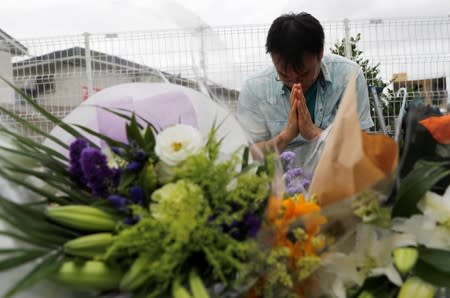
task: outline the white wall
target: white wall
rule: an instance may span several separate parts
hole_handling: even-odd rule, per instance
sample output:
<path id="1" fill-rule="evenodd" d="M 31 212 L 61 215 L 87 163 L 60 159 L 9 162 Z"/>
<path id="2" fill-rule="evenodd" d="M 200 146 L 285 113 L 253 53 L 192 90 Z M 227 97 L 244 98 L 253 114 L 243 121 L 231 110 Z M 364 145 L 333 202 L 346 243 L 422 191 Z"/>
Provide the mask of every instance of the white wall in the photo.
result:
<path id="1" fill-rule="evenodd" d="M 37 99 L 40 104 L 47 105 L 52 105 L 64 107 L 74 107 L 79 105 L 85 100 L 87 95 L 88 81 L 85 67 L 63 65 L 58 66 L 55 73 L 54 72 L 55 91 L 40 95 Z M 161 78 L 150 75 L 137 77 L 133 75 L 127 75 L 122 73 L 102 72 L 94 71 L 92 75 L 93 79 L 92 85 L 94 93 L 108 87 L 120 84 L 138 81 L 161 81 Z"/>
<path id="2" fill-rule="evenodd" d="M 13 76 L 11 59 L 11 55 L 6 47 L 2 41 L 0 41 L 0 75 L 11 82 L 13 81 Z M 14 91 L 0 79 L 0 104 L 10 104 L 14 103 Z"/>

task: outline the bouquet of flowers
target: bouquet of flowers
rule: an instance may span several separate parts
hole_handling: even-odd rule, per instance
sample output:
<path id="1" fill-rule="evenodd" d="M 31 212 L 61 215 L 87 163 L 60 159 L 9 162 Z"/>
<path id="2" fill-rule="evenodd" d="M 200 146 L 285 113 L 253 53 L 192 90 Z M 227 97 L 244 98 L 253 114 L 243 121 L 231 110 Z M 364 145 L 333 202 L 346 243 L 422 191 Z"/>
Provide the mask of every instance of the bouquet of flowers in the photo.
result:
<path id="1" fill-rule="evenodd" d="M 206 136 L 190 125 L 179 124 L 160 130 L 137 114 L 106 108 L 102 109 L 126 121 L 126 140 L 118 140 L 89 127 L 69 125 L 43 109 L 22 93 L 28 103 L 72 137 L 70 144 L 39 129 L 1 106 L 2 112 L 56 144 L 67 153 L 25 137 L 4 126 L 0 126 L 0 132 L 8 137 L 9 142 L 0 146 L 2 151 L 0 175 L 15 188 L 21 187 L 28 202 L 17 203 L 6 196 L 0 196 L 0 218 L 9 225 L 0 233 L 21 242 L 13 248 L 1 249 L 0 271 L 8 271 L 28 263 L 33 265 L 4 295 L 10 297 L 46 279 L 53 280 L 85 296 L 126 295 L 133 297 L 383 297 L 433 297 L 438 288 L 450 288 L 450 234 L 449 223 L 450 217 L 448 180 L 450 176 L 448 115 L 420 123 L 434 138 L 433 152 L 419 155 L 413 147 L 421 142 L 415 130 L 407 132 L 398 170 L 398 151 L 392 139 L 361 135 L 354 118 L 338 116 L 313 176 L 299 168 L 293 168 L 295 153 L 285 152 L 280 155 L 266 154 L 262 161 L 252 161 L 246 148 L 221 157 L 222 140 L 216 137 L 221 123 L 213 125 Z M 339 125 L 354 128 L 355 138 L 339 138 Z M 342 153 L 349 145 L 352 149 L 359 148 L 350 161 Z M 91 138 L 99 139 L 107 146 L 99 147 Z M 415 166 L 406 169 L 405 160 L 414 161 Z"/>
<path id="2" fill-rule="evenodd" d="M 354 127 L 358 121 L 353 92 L 348 88 L 345 93 L 331 133 L 313 176 L 309 192 L 317 195 L 322 214 L 328 222 L 321 226 L 320 234 L 325 240 L 325 250 L 320 253 L 320 266 L 309 276 L 307 297 L 434 297 L 439 289 L 450 288 L 450 230 L 447 223 L 450 218 L 449 200 L 450 184 L 450 115 L 430 115 L 430 108 L 425 106 L 413 107 L 408 111 L 405 135 L 398 155 L 394 141 L 385 136 L 367 134 Z M 352 148 L 351 158 L 347 153 Z M 397 167 L 397 158 L 401 161 Z"/>
<path id="3" fill-rule="evenodd" d="M 9 297 L 43 279 L 50 278 L 78 290 L 93 293 L 128 293 L 134 297 L 189 297 L 188 290 L 195 297 L 208 297 L 207 290 L 218 295 L 245 278 L 247 273 L 252 272 L 252 259 L 257 247 L 256 235 L 261 225 L 274 172 L 274 167 L 269 155 L 264 163 L 249 163 L 248 150 L 238 151 L 225 158 L 220 157 L 221 140 L 217 140 L 216 133 L 220 123 L 212 127 L 207 137 L 190 125 L 178 124 L 159 131 L 150 123 L 134 114 L 128 115 L 122 111 L 108 111 L 127 120 L 126 130 L 127 142 L 121 142 L 83 126 L 74 127 L 59 120 L 23 94 L 26 101 L 43 115 L 73 136 L 74 141 L 67 145 L 51 134 L 45 133 L 6 109 L 1 110 L 23 125 L 31 128 L 68 151 L 68 156 L 55 149 L 18 134 L 6 127 L 1 127 L 0 131 L 11 138 L 13 146 L 0 146 L 3 152 L 0 173 L 3 178 L 26 189 L 31 204 L 19 204 L 5 198 L 0 198 L 1 216 L 12 228 L 2 233 L 28 245 L 0 251 L 6 257 L 0 263 L 0 269 L 4 271 L 34 261 L 33 269 L 16 283 L 4 296 Z M 107 146 L 101 149 L 84 135 L 99 137 Z"/>

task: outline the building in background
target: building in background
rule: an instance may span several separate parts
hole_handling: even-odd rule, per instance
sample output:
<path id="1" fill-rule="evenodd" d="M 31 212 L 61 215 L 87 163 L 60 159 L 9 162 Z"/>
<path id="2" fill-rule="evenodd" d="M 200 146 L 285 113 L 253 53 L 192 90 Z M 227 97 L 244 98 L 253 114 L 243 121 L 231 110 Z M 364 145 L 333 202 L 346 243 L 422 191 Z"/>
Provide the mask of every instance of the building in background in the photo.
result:
<path id="1" fill-rule="evenodd" d="M 73 107 L 77 106 L 90 95 L 104 88 L 119 84 L 133 82 L 164 82 L 162 75 L 155 69 L 115 56 L 96 51 L 90 51 L 90 56 L 86 57 L 86 50 L 81 47 L 72 47 L 72 48 L 56 51 L 47 54 L 16 62 L 12 65 L 15 84 L 29 96 L 44 106 L 50 106 Z M 90 61 L 90 68 L 87 67 L 87 61 Z"/>
<path id="2" fill-rule="evenodd" d="M 12 59 L 13 57 L 27 55 L 29 50 L 23 45 L 5 32 L 0 29 L 0 76 L 11 82 L 13 81 L 13 74 Z M 0 80 L 0 104 L 14 104 L 14 92 L 7 84 Z"/>
<path id="3" fill-rule="evenodd" d="M 408 73 L 394 73 L 393 76 L 393 88 L 396 93 L 400 88 L 404 87 L 408 91 L 408 95 L 410 100 L 423 101 L 424 104 L 438 106 L 443 109 L 447 109 L 447 102 L 449 94 L 448 93 L 446 76 L 444 75 L 439 77 L 419 79 L 408 79 Z"/>
<path id="4" fill-rule="evenodd" d="M 168 82 L 192 88 L 199 90 L 198 82 L 165 72 L 112 55 L 92 50 L 86 57 L 86 50 L 81 47 L 73 47 L 68 49 L 60 50 L 14 63 L 12 66 L 15 84 L 29 96 L 44 106 L 75 107 L 94 93 L 114 85 L 133 82 Z M 215 84 L 207 88 L 215 95 L 220 97 L 225 88 Z M 23 102 L 20 98 L 16 98 L 18 102 Z M 87 61 L 90 61 L 90 67 L 88 67 Z"/>
<path id="5" fill-rule="evenodd" d="M 195 89 L 207 93 L 213 98 L 220 102 L 237 102 L 238 91 L 229 89 L 214 83 L 202 85 L 198 81 L 182 77 L 180 73 L 176 75 L 166 72 L 113 55 L 98 51 L 92 50 L 88 53 L 84 47 L 72 47 L 25 59 L 12 63 L 9 55 L 0 69 L 9 75 L 5 76 L 19 89 L 57 117 L 62 118 L 91 95 L 105 88 L 119 84 L 137 82 L 150 82 L 171 83 Z M 14 92 L 10 87 L 5 85 L 6 101 L 8 108 L 22 117 L 32 121 L 38 128 L 49 131 L 53 128 L 53 124 L 31 108 L 20 94 Z M 34 133 L 24 126 L 18 129 L 30 136 Z M 12 121 L 9 125 L 15 125 Z"/>

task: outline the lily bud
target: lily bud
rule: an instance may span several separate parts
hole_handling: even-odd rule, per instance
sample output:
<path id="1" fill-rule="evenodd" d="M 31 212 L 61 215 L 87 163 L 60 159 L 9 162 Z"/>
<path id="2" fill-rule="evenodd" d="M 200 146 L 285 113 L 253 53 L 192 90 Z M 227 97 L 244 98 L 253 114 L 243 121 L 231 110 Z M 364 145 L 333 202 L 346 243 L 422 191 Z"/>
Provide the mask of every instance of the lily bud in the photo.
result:
<path id="1" fill-rule="evenodd" d="M 113 231 L 118 220 L 112 215 L 98 208 L 81 205 L 67 205 L 69 206 L 52 207 L 48 209 L 47 216 L 51 219 L 65 226 L 83 231 L 90 231 L 94 232 L 99 231 Z"/>

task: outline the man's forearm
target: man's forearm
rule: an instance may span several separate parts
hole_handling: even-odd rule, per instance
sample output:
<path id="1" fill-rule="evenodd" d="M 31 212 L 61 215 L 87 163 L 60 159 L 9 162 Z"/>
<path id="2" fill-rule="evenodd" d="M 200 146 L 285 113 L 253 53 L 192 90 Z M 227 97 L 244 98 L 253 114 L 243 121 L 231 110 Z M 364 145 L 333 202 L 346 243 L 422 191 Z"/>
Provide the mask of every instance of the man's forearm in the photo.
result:
<path id="1" fill-rule="evenodd" d="M 250 145 L 250 150 L 254 159 L 262 159 L 264 153 L 267 152 L 272 152 L 277 151 L 281 152 L 285 150 L 287 147 L 290 141 L 287 137 L 284 132 L 280 132 L 280 134 L 269 140 L 256 143 L 254 143 L 251 147 Z"/>
<path id="2" fill-rule="evenodd" d="M 264 153 L 269 152 L 275 152 L 273 151 L 283 152 L 287 147 L 292 138 L 290 138 L 286 135 L 285 131 L 283 131 L 273 138 L 267 141 L 258 142 L 253 144 L 250 148 L 251 153 L 254 159 L 262 159 Z M 314 128 L 306 138 L 304 139 L 308 141 L 315 138 L 320 135 L 323 130 L 319 128 L 314 126 Z"/>

